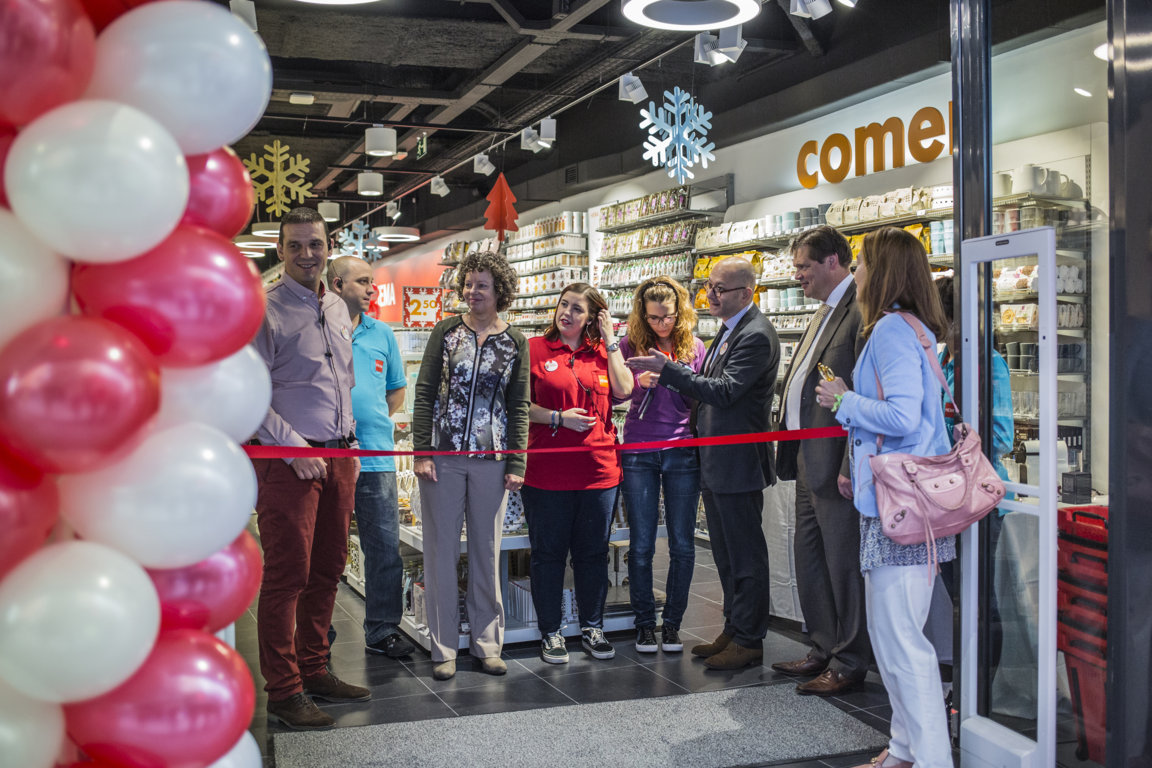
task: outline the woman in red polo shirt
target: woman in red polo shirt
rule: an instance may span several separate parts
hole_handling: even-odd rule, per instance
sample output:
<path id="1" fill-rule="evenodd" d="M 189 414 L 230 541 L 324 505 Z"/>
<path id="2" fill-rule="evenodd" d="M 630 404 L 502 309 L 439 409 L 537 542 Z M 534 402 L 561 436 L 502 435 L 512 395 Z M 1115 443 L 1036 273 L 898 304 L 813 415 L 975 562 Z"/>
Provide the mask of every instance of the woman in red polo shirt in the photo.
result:
<path id="1" fill-rule="evenodd" d="M 522 494 L 531 543 L 531 586 L 542 642 L 542 658 L 548 663 L 567 663 L 568 656 L 561 630 L 563 584 L 566 560 L 571 556 L 583 646 L 594 658 L 612 659 L 614 650 L 604 637 L 602 613 L 607 592 L 607 558 L 610 528 L 621 473 L 617 452 L 611 449 L 555 453 L 531 453 L 536 448 L 576 446 L 612 446 L 616 441 L 611 402 L 629 397 L 634 380 L 621 355 L 606 302 L 592 286 L 577 282 L 563 289 L 551 325 L 544 335 L 529 340 L 531 389 L 529 456 Z"/>

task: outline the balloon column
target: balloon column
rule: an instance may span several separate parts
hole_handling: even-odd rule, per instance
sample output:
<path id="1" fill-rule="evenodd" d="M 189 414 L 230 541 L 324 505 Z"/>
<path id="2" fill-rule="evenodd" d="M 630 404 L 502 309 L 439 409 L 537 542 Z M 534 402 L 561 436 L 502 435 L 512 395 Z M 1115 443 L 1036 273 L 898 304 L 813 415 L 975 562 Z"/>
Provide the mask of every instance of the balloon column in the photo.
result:
<path id="1" fill-rule="evenodd" d="M 261 280 L 230 240 L 247 224 L 254 204 L 251 180 L 228 145 L 250 131 L 265 109 L 271 90 L 271 62 L 259 37 L 220 5 L 199 0 L 0 0 L 0 738 L 0 768 L 47 768 L 66 763 L 123 768 L 257 768 L 261 753 L 246 730 L 255 704 L 253 679 L 237 652 L 211 634 L 237 620 L 256 594 L 262 573 L 258 545 L 244 530 L 255 500 L 255 473 L 238 444 L 257 428 L 271 401 L 267 370 L 247 347 L 265 312 Z"/>

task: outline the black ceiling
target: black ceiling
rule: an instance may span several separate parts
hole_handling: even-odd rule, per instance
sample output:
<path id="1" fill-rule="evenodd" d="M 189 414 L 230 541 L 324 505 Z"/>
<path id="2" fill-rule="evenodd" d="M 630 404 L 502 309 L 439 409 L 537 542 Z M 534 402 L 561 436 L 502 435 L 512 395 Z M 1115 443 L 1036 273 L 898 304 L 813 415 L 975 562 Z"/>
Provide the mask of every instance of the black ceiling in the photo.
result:
<path id="1" fill-rule="evenodd" d="M 834 13 L 813 22 L 787 14 L 788 0 L 764 0 L 761 14 L 742 29 L 748 45 L 737 63 L 713 67 L 692 63 L 692 35 L 639 28 L 622 17 L 619 0 L 384 0 L 356 6 L 321 5 L 288 0 L 256 0 L 258 31 L 267 46 L 274 70 L 273 94 L 265 115 L 251 133 L 233 146 L 244 158 L 277 138 L 310 161 L 308 178 L 317 197 L 342 203 L 342 223 L 370 212 L 369 224 L 384 224 L 383 202 L 400 199 L 406 225 L 422 225 L 426 238 L 478 225 L 492 178 L 473 174 L 469 159 L 550 114 L 558 119 L 557 144 L 538 154 L 520 149 L 518 137 L 489 154 L 515 187 L 596 159 L 614 157 L 643 143 L 636 105 L 617 100 L 616 81 L 626 71 L 638 72 L 652 100 L 678 84 L 714 113 L 712 138 L 720 147 L 767 132 L 811 110 L 906 77 L 945 66 L 949 56 L 949 3 L 944 0 L 859 0 L 856 9 L 834 3 Z M 1104 0 L 1000 0 L 993 3 L 993 38 L 1000 41 L 1049 34 L 1103 15 Z M 367 157 L 362 153 L 364 130 L 375 123 L 397 127 L 404 159 Z M 579 181 L 585 188 L 646 170 L 639 162 L 628 165 L 606 163 L 600 173 L 582 171 Z M 356 195 L 356 173 L 369 167 L 385 174 L 384 198 L 366 198 Z M 441 173 L 453 191 L 445 198 L 432 197 L 425 184 Z M 317 100 L 309 107 L 289 104 L 291 92 L 313 93 Z M 524 208 L 561 196 L 546 191 L 530 194 Z M 416 141 L 427 135 L 428 154 L 417 160 Z"/>

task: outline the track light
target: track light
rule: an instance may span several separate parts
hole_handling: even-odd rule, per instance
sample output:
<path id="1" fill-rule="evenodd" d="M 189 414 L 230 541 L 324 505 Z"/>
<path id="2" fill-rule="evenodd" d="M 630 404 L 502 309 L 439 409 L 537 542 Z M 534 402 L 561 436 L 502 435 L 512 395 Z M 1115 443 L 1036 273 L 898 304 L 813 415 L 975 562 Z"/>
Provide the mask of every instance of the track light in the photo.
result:
<path id="1" fill-rule="evenodd" d="M 727 61 L 723 56 L 718 53 L 717 37 L 707 32 L 700 32 L 695 36 L 694 45 L 694 62 L 714 66 Z"/>
<path id="2" fill-rule="evenodd" d="M 539 134 L 537 141 L 545 148 L 549 148 L 555 143 L 556 135 L 556 120 L 550 117 L 542 119 L 540 123 Z"/>
<path id="3" fill-rule="evenodd" d="M 444 197 L 450 193 L 449 187 L 442 177 L 436 176 L 430 181 L 430 191 L 437 196 Z"/>
<path id="4" fill-rule="evenodd" d="M 647 92 L 639 78 L 629 72 L 620 77 L 618 99 L 623 100 L 630 101 L 635 104 L 640 102 L 648 98 Z"/>
<path id="5" fill-rule="evenodd" d="M 539 135 L 533 128 L 524 128 L 521 134 L 521 149 L 530 150 L 535 154 L 545 147 L 539 141 Z"/>
<path id="6" fill-rule="evenodd" d="M 399 219 L 401 215 L 398 202 L 392 201 L 386 204 L 386 215 L 394 222 Z"/>
<path id="7" fill-rule="evenodd" d="M 742 38 L 742 25 L 721 29 L 718 34 L 718 40 L 715 54 L 723 58 L 724 63 L 730 62 L 735 64 L 748 42 Z"/>
<path id="8" fill-rule="evenodd" d="M 317 209 L 323 219 L 327 222 L 331 222 L 338 221 L 340 217 L 340 207 L 338 203 L 327 201 L 323 201 L 318 204 Z"/>
<path id="9" fill-rule="evenodd" d="M 833 11 L 829 0 L 791 0 L 790 13 L 799 17 L 817 19 L 829 14 Z"/>
<path id="10" fill-rule="evenodd" d="M 478 154 L 474 159 L 474 172 L 483 175 L 490 175 L 497 168 L 489 159 L 487 154 Z"/>
<path id="11" fill-rule="evenodd" d="M 395 155 L 397 151 L 397 134 L 395 129 L 376 125 L 365 130 L 365 153 L 372 156 L 385 157 Z"/>
<path id="12" fill-rule="evenodd" d="M 360 195 L 365 196 L 379 196 L 383 194 L 383 175 L 376 172 L 362 172 L 357 175 L 357 190 Z"/>

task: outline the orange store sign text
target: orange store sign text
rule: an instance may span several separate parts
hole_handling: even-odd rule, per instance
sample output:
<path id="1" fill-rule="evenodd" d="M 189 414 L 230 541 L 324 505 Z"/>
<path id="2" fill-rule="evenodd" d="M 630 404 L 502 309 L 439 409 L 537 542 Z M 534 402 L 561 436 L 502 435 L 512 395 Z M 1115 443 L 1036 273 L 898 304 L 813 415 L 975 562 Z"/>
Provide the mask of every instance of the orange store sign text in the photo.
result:
<path id="1" fill-rule="evenodd" d="M 898 117 L 890 117 L 882 123 L 875 122 L 856 128 L 851 139 L 840 132 L 827 136 L 821 144 L 814 140 L 805 141 L 799 152 L 796 165 L 797 177 L 804 188 L 811 189 L 817 186 L 821 177 L 830 184 L 845 181 L 851 171 L 856 177 L 905 165 L 906 151 L 916 162 L 925 163 L 936 159 L 951 146 L 951 101 L 945 114 L 935 107 L 923 107 L 916 112 L 907 125 Z"/>

